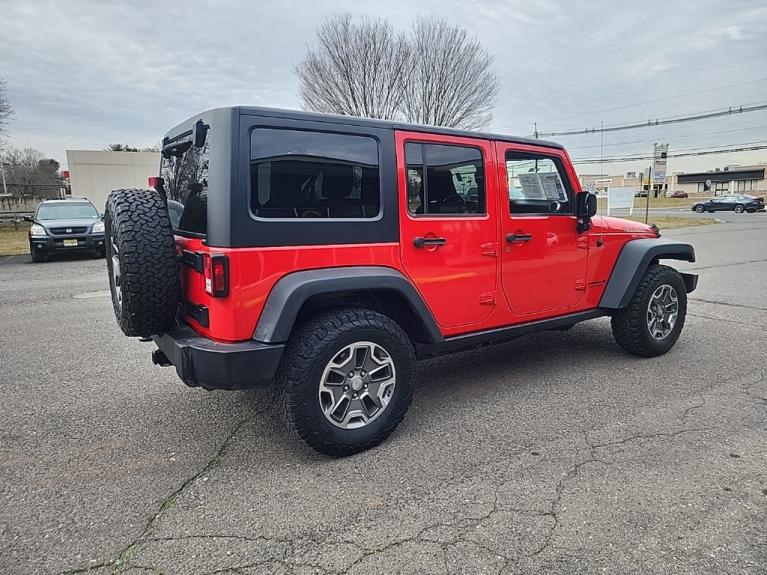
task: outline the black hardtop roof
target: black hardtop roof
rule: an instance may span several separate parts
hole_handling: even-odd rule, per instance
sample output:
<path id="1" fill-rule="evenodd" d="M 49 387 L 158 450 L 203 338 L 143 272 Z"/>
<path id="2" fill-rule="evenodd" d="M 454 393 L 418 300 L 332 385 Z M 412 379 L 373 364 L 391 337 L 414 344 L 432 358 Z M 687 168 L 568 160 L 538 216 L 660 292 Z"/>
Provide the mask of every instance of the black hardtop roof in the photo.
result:
<path id="1" fill-rule="evenodd" d="M 232 107 L 219 108 L 216 110 L 235 110 L 241 115 L 253 115 L 296 120 L 302 120 L 354 126 L 390 129 L 474 138 L 478 138 L 524 144 L 536 145 L 564 149 L 561 144 L 549 141 L 484 132 L 416 124 L 387 120 L 328 114 L 304 111 L 252 106 L 236 106 Z"/>

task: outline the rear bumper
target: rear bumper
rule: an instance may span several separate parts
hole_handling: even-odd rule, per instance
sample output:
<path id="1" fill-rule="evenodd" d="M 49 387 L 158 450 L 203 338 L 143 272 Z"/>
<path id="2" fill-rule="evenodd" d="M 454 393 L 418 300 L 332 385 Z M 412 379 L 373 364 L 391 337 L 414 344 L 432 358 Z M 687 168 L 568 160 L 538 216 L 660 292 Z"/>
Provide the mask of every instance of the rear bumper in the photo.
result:
<path id="1" fill-rule="evenodd" d="M 187 326 L 178 326 L 160 336 L 152 337 L 164 357 L 153 354 L 154 363 L 162 364 L 164 359 L 175 366 L 178 375 L 188 386 L 227 390 L 246 389 L 269 384 L 273 380 L 284 350 L 284 344 L 266 344 L 253 341 L 234 343 L 221 343 L 202 336 Z"/>

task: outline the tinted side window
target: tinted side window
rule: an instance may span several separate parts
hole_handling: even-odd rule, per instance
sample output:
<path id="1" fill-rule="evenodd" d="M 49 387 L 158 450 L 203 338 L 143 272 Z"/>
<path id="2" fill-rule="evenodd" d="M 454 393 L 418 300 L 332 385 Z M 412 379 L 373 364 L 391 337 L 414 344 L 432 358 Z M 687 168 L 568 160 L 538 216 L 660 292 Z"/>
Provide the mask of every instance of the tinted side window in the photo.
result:
<path id="1" fill-rule="evenodd" d="M 480 149 L 465 146 L 407 143 L 405 149 L 407 171 L 408 209 L 412 215 L 474 215 L 486 213 L 483 158 Z"/>
<path id="2" fill-rule="evenodd" d="M 561 161 L 557 158 L 520 152 L 510 152 L 506 153 L 507 180 L 509 197 L 509 209 L 512 214 L 528 213 L 535 214 L 572 214 L 572 194 Z"/>
<path id="3" fill-rule="evenodd" d="M 251 133 L 250 176 L 251 185 L 250 202 L 252 213 L 258 218 L 310 218 L 314 219 L 359 218 L 376 218 L 380 211 L 380 182 L 378 144 L 374 137 L 320 132 L 258 128 Z"/>

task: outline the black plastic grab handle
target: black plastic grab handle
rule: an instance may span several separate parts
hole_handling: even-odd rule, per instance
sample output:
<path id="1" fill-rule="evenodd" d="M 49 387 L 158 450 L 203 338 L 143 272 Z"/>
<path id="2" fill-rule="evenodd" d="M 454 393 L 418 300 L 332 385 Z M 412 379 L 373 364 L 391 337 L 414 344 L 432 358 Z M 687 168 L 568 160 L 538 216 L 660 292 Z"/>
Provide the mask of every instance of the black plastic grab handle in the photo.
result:
<path id="1" fill-rule="evenodd" d="M 428 246 L 441 246 L 446 244 L 446 239 L 441 237 L 431 237 L 427 238 L 421 237 L 415 237 L 413 240 L 414 247 L 421 248 Z"/>
<path id="2" fill-rule="evenodd" d="M 507 234 L 506 239 L 508 243 L 519 241 L 529 241 L 533 238 L 531 234 Z"/>

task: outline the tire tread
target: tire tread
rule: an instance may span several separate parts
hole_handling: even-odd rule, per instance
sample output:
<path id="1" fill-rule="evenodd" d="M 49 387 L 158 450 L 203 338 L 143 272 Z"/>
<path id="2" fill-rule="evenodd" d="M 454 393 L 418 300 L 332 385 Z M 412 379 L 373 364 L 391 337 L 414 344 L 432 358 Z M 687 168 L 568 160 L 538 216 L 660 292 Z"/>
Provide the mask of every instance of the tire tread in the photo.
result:
<path id="1" fill-rule="evenodd" d="M 403 387 L 406 394 L 397 410 L 391 413 L 385 426 L 371 439 L 352 444 L 336 442 L 310 428 L 306 423 L 307 402 L 316 400 L 315 395 L 305 393 L 306 388 L 293 382 L 304 382 L 310 375 L 318 359 L 332 343 L 352 332 L 364 329 L 375 329 L 384 331 L 403 342 L 411 366 L 415 361 L 414 351 L 408 337 L 399 325 L 389 318 L 371 310 L 360 308 L 339 308 L 317 315 L 296 329 L 288 343 L 275 382 L 276 403 L 283 419 L 292 433 L 316 450 L 329 455 L 344 456 L 370 449 L 385 440 L 402 421 L 414 395 L 412 382 L 397 381 L 397 385 Z M 390 404 L 389 409 L 396 408 Z"/>

